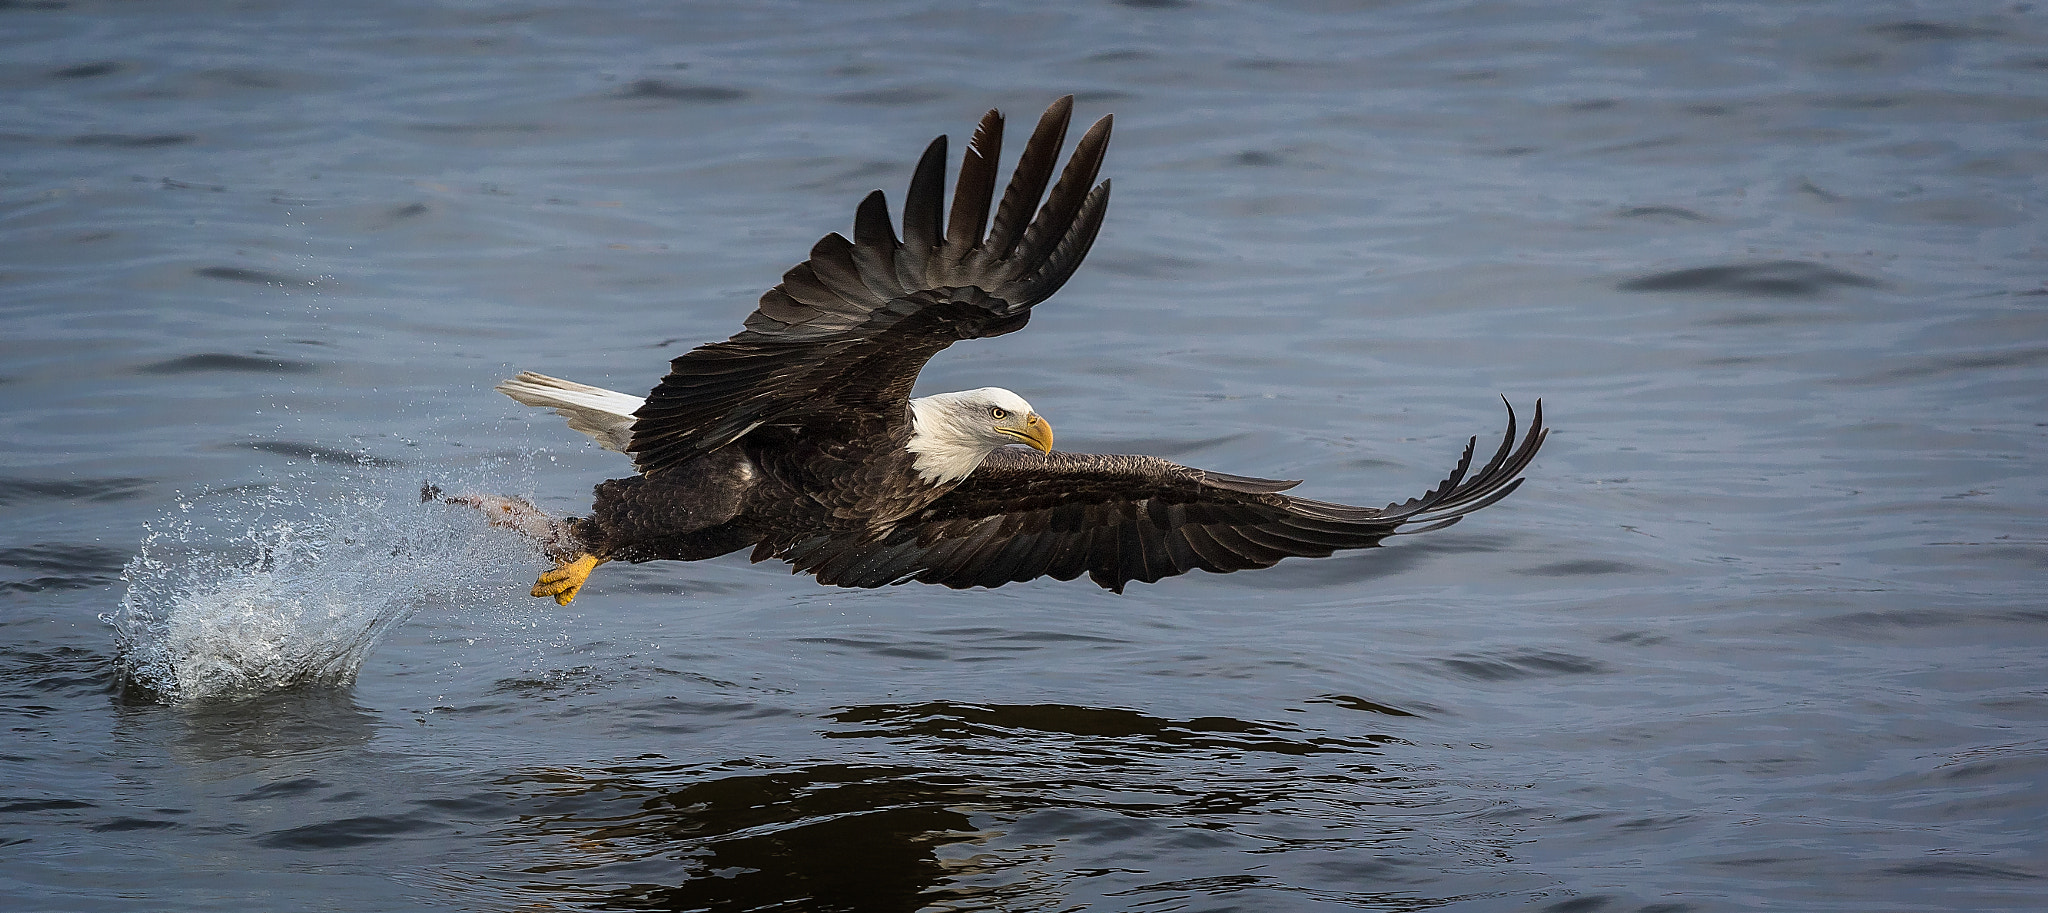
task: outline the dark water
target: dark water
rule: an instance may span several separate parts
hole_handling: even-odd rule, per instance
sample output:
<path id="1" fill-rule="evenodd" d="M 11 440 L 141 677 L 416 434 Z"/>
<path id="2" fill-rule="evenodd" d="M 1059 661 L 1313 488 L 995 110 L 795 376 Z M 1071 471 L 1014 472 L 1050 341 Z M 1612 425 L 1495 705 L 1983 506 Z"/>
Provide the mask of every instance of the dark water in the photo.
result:
<path id="1" fill-rule="evenodd" d="M 2023 910 L 2048 897 L 2048 237 L 2048 23 L 2033 3 L 732 4 L 151 4 L 0 2 L 0 708 L 0 905 L 10 910 L 788 909 L 793 910 Z M 755 297 L 874 186 L 898 196 L 922 144 L 997 105 L 1025 119 L 1066 91 L 1087 120 L 1114 111 L 1114 205 L 1089 265 L 1022 333 L 947 353 L 925 374 L 924 392 L 1000 383 L 1026 395 L 1073 449 L 1149 452 L 1225 471 L 1307 480 L 1308 495 L 1368 503 L 1419 494 L 1510 399 L 1544 398 L 1557 430 L 1519 493 L 1456 528 L 1361 554 L 1103 593 L 1081 584 L 839 591 L 741 560 L 604 568 L 569 610 L 523 596 L 540 560 L 465 518 L 410 503 L 420 480 L 527 495 L 568 513 L 623 462 L 489 389 L 517 368 L 643 391 L 675 353 L 732 332 Z M 118 685 L 122 637 L 178 691 L 261 695 L 167 704 Z"/>

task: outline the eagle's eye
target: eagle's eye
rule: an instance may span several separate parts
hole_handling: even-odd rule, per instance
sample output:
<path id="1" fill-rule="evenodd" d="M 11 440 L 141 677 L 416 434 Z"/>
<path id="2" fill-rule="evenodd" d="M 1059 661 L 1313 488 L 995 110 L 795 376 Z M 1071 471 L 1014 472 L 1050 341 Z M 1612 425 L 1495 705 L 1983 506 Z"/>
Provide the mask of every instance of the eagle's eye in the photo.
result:
<path id="1" fill-rule="evenodd" d="M 990 412 L 991 417 L 998 420 L 1006 418 L 1009 413 L 1001 407 L 991 407 Z"/>

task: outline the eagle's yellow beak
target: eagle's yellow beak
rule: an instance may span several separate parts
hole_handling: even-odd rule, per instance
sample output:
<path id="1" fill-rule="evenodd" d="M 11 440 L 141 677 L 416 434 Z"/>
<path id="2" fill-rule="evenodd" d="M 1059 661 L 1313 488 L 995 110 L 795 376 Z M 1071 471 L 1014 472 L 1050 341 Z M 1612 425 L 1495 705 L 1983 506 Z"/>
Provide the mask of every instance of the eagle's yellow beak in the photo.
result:
<path id="1" fill-rule="evenodd" d="M 1024 416 L 1021 426 L 1007 426 L 997 429 L 1042 452 L 1050 452 L 1053 446 L 1054 436 L 1049 424 L 1034 412 Z"/>

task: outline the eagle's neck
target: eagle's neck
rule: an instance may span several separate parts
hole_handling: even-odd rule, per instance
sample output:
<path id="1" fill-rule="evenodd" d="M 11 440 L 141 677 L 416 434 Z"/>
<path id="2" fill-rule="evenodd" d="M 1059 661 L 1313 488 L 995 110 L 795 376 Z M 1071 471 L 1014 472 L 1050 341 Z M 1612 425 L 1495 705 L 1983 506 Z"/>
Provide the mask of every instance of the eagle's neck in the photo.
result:
<path id="1" fill-rule="evenodd" d="M 986 435 L 978 434 L 970 423 L 961 419 L 943 393 L 937 396 L 911 399 L 909 403 L 913 428 L 905 449 L 914 456 L 913 466 L 921 481 L 934 485 L 952 485 L 964 479 L 976 469 L 988 455 L 1003 443 L 990 441 Z"/>

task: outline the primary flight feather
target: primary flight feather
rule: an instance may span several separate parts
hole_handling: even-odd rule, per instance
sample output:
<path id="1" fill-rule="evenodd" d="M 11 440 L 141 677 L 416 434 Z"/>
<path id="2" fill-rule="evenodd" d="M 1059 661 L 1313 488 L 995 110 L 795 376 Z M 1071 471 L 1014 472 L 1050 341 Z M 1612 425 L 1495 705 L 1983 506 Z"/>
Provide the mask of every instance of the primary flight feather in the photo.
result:
<path id="1" fill-rule="evenodd" d="M 851 239 L 829 233 L 765 295 L 738 335 L 679 356 L 646 398 L 525 372 L 497 387 L 520 403 L 557 410 L 578 431 L 632 458 L 638 475 L 600 483 L 588 517 L 553 518 L 521 499 L 484 495 L 446 497 L 538 540 L 557 567 L 542 574 L 532 592 L 568 605 L 596 566 L 609 561 L 699 560 L 751 547 L 753 561 L 778 558 L 828 584 L 866 588 L 915 581 L 959 588 L 1084 575 L 1110 591 L 1198 569 L 1222 573 L 1375 545 L 1390 535 L 1443 528 L 1511 493 L 1546 437 L 1540 400 L 1520 441 L 1512 408 L 1500 448 L 1475 469 L 1475 437 L 1447 479 L 1425 495 L 1377 509 L 1281 495 L 1295 484 L 1201 470 L 1146 456 L 1054 452 L 1052 428 L 1020 395 L 996 386 L 911 399 L 909 392 L 926 361 L 955 341 L 1012 333 L 1073 274 L 1089 250 L 1104 217 L 1111 185 L 1097 179 L 1112 127 L 1107 115 L 1086 131 L 1062 170 L 1058 165 L 1073 110 L 1070 96 L 1054 103 L 1038 121 L 999 200 L 995 197 L 1004 118 L 988 111 L 965 151 L 950 206 L 944 200 L 946 137 L 932 141 L 913 172 L 899 238 L 880 190 L 862 200 Z"/>

